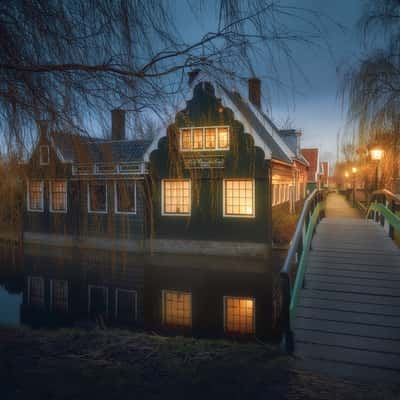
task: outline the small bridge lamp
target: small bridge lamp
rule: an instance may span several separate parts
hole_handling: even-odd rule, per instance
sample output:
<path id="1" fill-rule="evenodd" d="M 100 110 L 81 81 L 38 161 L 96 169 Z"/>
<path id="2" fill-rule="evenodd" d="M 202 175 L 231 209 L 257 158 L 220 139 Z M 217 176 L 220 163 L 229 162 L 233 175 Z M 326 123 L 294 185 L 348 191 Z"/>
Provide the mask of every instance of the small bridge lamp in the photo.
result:
<path id="1" fill-rule="evenodd" d="M 383 157 L 384 151 L 382 149 L 376 148 L 374 148 L 370 150 L 370 154 L 371 160 L 376 161 L 381 161 L 381 160 Z"/>

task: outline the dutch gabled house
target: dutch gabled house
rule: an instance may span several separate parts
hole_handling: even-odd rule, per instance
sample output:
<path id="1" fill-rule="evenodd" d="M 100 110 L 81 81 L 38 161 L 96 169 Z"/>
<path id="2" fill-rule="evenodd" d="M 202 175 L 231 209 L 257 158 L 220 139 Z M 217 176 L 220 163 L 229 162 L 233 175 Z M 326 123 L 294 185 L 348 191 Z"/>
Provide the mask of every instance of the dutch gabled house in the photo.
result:
<path id="1" fill-rule="evenodd" d="M 201 74 L 192 73 L 190 81 L 193 92 L 175 116 L 173 123 L 162 129 L 153 141 L 124 140 L 124 126 L 123 111 L 113 111 L 113 140 L 91 139 L 79 135 L 54 132 L 41 125 L 39 140 L 25 169 L 27 185 L 24 237 L 26 243 L 40 242 L 79 250 L 80 261 L 91 262 L 85 255 L 89 249 L 100 255 L 108 251 L 117 257 L 127 253 L 135 255 L 127 263 L 139 264 L 143 275 L 138 274 L 139 290 L 143 296 L 141 302 L 146 326 L 199 335 L 252 335 L 265 336 L 271 333 L 274 317 L 273 286 L 277 276 L 271 265 L 272 237 L 272 221 L 274 210 L 282 207 L 293 212 L 305 196 L 308 163 L 300 153 L 300 132 L 293 130 L 279 130 L 261 109 L 261 82 L 255 78 L 249 80 L 249 94 L 247 98 L 217 82 L 202 78 Z M 103 284 L 97 283 L 99 296 L 107 303 Z"/>

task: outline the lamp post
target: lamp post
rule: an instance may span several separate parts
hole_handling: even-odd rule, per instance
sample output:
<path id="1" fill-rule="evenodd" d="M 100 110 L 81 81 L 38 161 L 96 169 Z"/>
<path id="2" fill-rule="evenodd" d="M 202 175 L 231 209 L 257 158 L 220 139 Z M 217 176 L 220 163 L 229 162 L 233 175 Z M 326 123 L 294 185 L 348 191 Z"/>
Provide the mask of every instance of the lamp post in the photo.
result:
<path id="1" fill-rule="evenodd" d="M 352 204 L 354 208 L 355 206 L 355 202 L 356 192 L 355 194 L 356 186 L 356 177 L 357 169 L 356 167 L 352 167 L 352 179 L 353 199 Z"/>
<path id="2" fill-rule="evenodd" d="M 375 147 L 370 150 L 370 157 L 373 162 L 375 162 L 375 190 L 379 190 L 379 165 L 382 158 L 384 154 L 383 150 L 377 147 Z"/>

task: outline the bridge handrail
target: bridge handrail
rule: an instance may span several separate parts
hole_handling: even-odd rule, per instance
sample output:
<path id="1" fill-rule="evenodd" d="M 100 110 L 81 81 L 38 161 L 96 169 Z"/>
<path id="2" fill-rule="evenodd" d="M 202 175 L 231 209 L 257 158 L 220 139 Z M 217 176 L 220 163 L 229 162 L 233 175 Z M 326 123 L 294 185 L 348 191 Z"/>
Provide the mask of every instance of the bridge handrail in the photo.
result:
<path id="1" fill-rule="evenodd" d="M 400 204 L 400 196 L 393 193 L 387 189 L 381 189 L 383 190 L 378 190 L 373 192 L 372 195 L 372 199 L 382 195 L 387 199 L 395 202 L 396 203 Z"/>
<path id="2" fill-rule="evenodd" d="M 372 202 L 369 207 L 366 216 L 367 220 L 368 219 L 371 212 L 377 212 L 387 219 L 389 225 L 393 227 L 393 229 L 400 232 L 400 217 L 393 213 L 391 210 L 381 203 L 376 202 Z"/>
<path id="3" fill-rule="evenodd" d="M 281 320 L 285 345 L 287 351 L 292 353 L 293 347 L 293 342 L 291 329 L 291 325 L 295 315 L 299 292 L 303 284 L 304 277 L 306 266 L 306 260 L 315 228 L 324 210 L 324 203 L 326 195 L 326 191 L 315 189 L 308 197 L 304 203 L 288 253 L 280 273 L 281 281 L 282 304 L 281 315 Z M 293 267 L 300 253 L 300 258 L 294 280 L 294 284 L 291 286 L 291 276 L 293 272 Z"/>

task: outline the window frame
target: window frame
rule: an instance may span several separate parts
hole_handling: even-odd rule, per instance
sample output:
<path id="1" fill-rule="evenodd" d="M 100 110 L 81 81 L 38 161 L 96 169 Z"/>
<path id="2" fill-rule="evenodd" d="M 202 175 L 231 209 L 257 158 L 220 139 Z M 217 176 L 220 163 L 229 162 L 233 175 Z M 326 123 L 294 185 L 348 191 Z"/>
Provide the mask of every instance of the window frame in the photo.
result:
<path id="1" fill-rule="evenodd" d="M 168 178 L 166 179 L 162 179 L 161 182 L 161 215 L 164 216 L 174 216 L 189 217 L 191 216 L 192 204 L 192 193 L 191 180 L 190 178 L 176 179 L 172 179 Z M 189 212 L 187 213 L 170 213 L 165 211 L 165 192 L 164 183 L 170 181 L 168 182 L 175 181 L 188 181 L 189 183 Z"/>
<path id="2" fill-rule="evenodd" d="M 66 308 L 67 309 L 61 311 L 65 312 L 68 312 L 69 310 L 69 284 L 68 280 L 62 279 L 50 279 L 50 303 L 49 305 L 50 311 L 55 311 L 53 310 L 60 311 L 62 310 L 60 310 L 54 309 L 54 298 L 53 300 L 54 291 L 53 284 L 54 286 L 54 281 L 65 282 L 66 282 Z"/>
<path id="3" fill-rule="evenodd" d="M 65 179 L 54 179 L 56 180 L 49 181 L 49 209 L 51 213 L 64 213 L 64 214 L 68 212 L 68 181 Z M 57 181 L 66 183 L 65 184 L 65 192 L 64 196 L 65 204 L 65 209 L 61 210 L 54 210 L 53 207 L 53 183 Z"/>
<path id="4" fill-rule="evenodd" d="M 136 180 L 121 180 L 117 181 L 114 181 L 114 214 L 131 215 L 136 215 L 137 213 L 137 185 Z M 133 183 L 134 185 L 134 211 L 119 211 L 118 208 L 118 195 L 117 191 L 118 183 L 127 183 L 125 182 Z"/>
<path id="5" fill-rule="evenodd" d="M 223 329 L 226 334 L 234 336 L 236 335 L 247 336 L 255 336 L 256 334 L 256 299 L 255 297 L 247 296 L 238 296 L 226 295 L 224 296 L 223 297 Z M 227 330 L 227 299 L 250 300 L 254 301 L 253 302 L 253 303 L 252 333 L 245 333 L 235 332 Z"/>
<path id="6" fill-rule="evenodd" d="M 45 308 L 46 302 L 46 292 L 45 281 L 44 277 L 34 275 L 36 276 L 28 276 L 27 279 L 27 304 L 30 306 L 34 306 L 42 308 Z M 41 282 L 43 290 L 42 302 L 40 303 L 35 304 L 31 302 L 31 291 L 32 279 L 37 279 Z"/>
<path id="7" fill-rule="evenodd" d="M 162 314 L 162 326 L 166 327 L 167 328 L 174 329 L 191 330 L 193 326 L 193 295 L 191 291 L 184 290 L 168 289 L 163 289 L 161 290 L 162 302 L 162 308 L 161 306 Z M 185 294 L 190 295 L 190 326 L 180 325 L 174 325 L 166 323 L 166 310 L 165 295 L 168 291 L 169 292 L 177 294 Z"/>
<path id="8" fill-rule="evenodd" d="M 137 321 L 138 319 L 138 292 L 135 290 L 130 289 L 116 288 L 115 291 L 115 301 L 114 305 L 115 307 L 114 314 L 115 320 L 118 320 L 118 294 L 119 292 L 123 292 L 132 293 L 134 296 L 134 316 L 133 321 Z"/>
<path id="9" fill-rule="evenodd" d="M 39 148 L 39 164 L 42 166 L 49 165 L 50 163 L 50 152 L 49 145 L 40 145 Z M 45 163 L 43 160 L 43 152 L 44 148 L 46 150 L 47 160 Z"/>
<path id="10" fill-rule="evenodd" d="M 223 194 L 223 217 L 226 218 L 241 218 L 254 219 L 256 216 L 256 208 L 255 187 L 255 179 L 253 178 L 227 178 L 223 179 L 223 186 L 222 190 Z M 252 183 L 252 214 L 227 214 L 226 211 L 226 192 L 225 194 L 226 186 L 226 182 L 228 181 L 251 181 Z"/>
<path id="11" fill-rule="evenodd" d="M 88 182 L 87 185 L 87 209 L 89 214 L 108 214 L 108 185 L 106 180 L 102 181 L 98 181 Z M 105 208 L 105 210 L 95 211 L 97 210 L 91 210 L 91 196 L 90 187 L 91 183 L 98 183 L 103 181 L 106 189 Z"/>
<path id="12" fill-rule="evenodd" d="M 44 212 L 44 182 L 43 180 L 39 180 L 33 179 L 27 181 L 27 200 L 26 198 L 27 204 L 27 210 L 30 212 Z M 30 195 L 31 183 L 33 182 L 38 182 L 40 183 L 41 193 L 41 208 L 39 209 L 32 209 L 31 206 Z"/>
<path id="13" fill-rule="evenodd" d="M 230 151 L 230 125 L 212 125 L 210 126 L 204 126 L 182 127 L 179 130 L 179 147 L 180 151 L 185 152 L 202 152 L 225 151 Z M 215 129 L 215 148 L 206 148 L 206 129 Z M 218 129 L 223 128 L 228 130 L 228 142 L 227 147 L 219 147 L 219 142 Z M 203 147 L 201 148 L 193 148 L 194 142 L 194 135 L 193 131 L 198 129 L 202 129 Z M 183 148 L 182 143 L 183 142 L 182 137 L 183 137 L 182 132 L 184 130 L 189 130 L 191 139 L 190 142 L 191 148 L 189 149 Z"/>

